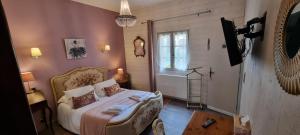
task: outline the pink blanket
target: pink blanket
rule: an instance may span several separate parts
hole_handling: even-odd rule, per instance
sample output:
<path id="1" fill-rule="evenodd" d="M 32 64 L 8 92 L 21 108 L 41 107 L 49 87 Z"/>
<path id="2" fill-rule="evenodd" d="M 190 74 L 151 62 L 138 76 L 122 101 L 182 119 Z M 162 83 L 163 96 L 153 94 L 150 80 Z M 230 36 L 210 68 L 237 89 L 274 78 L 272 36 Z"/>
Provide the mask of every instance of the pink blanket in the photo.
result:
<path id="1" fill-rule="evenodd" d="M 106 135 L 105 125 L 106 127 L 106 125 L 114 116 L 110 114 L 102 113 L 104 112 L 110 107 L 113 105 L 127 105 L 131 106 L 137 104 L 138 102 L 129 98 L 130 97 L 134 94 L 128 91 L 123 91 L 122 93 L 122 97 L 118 98 L 113 98 L 107 102 L 90 110 L 84 113 L 81 118 L 80 131 L 80 135 Z M 149 92 L 149 95 L 143 95 L 145 96 L 149 96 L 150 94 Z M 118 95 L 113 95 L 116 96 Z"/>

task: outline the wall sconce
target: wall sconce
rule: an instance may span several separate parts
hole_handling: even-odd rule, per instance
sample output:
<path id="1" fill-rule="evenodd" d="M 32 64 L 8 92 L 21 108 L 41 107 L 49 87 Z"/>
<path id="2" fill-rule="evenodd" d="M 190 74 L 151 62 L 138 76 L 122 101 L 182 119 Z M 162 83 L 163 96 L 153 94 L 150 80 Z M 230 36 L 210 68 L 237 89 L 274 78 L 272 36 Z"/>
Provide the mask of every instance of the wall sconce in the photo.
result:
<path id="1" fill-rule="evenodd" d="M 40 57 L 41 55 L 42 57 L 42 54 L 39 48 L 31 48 L 31 56 L 36 59 Z"/>
<path id="2" fill-rule="evenodd" d="M 107 52 L 111 50 L 110 45 L 105 45 L 101 50 L 102 53 Z"/>

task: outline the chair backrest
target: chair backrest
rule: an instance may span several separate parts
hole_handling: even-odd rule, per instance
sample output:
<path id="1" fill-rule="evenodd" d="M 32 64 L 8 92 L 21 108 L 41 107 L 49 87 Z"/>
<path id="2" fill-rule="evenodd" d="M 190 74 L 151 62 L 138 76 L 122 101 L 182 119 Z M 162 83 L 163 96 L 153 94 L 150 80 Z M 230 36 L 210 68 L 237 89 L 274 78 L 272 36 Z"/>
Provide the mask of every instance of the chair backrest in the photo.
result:
<path id="1" fill-rule="evenodd" d="M 164 127 L 163 123 L 161 119 L 155 119 L 152 125 L 153 133 L 155 135 L 165 135 Z"/>

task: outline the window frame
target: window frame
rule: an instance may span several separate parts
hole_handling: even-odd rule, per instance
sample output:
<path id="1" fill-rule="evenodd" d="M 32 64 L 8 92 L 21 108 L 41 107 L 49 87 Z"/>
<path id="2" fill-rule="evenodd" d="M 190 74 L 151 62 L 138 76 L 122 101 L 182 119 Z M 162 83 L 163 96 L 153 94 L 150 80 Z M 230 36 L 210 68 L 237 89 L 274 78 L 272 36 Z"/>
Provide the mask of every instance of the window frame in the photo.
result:
<path id="1" fill-rule="evenodd" d="M 172 72 L 177 73 L 184 73 L 187 71 L 182 71 L 175 68 L 175 46 L 174 33 L 179 32 L 186 32 L 187 34 L 187 50 L 189 47 L 189 42 L 190 44 L 189 37 L 189 29 L 184 29 L 184 30 L 168 31 L 162 32 L 158 32 L 157 35 L 158 52 L 159 56 L 159 61 L 161 60 L 160 57 L 160 52 L 159 54 L 160 48 L 159 39 L 159 35 L 164 34 L 170 34 L 170 64 L 171 68 L 165 68 L 164 71 L 160 72 L 161 73 L 168 73 Z"/>

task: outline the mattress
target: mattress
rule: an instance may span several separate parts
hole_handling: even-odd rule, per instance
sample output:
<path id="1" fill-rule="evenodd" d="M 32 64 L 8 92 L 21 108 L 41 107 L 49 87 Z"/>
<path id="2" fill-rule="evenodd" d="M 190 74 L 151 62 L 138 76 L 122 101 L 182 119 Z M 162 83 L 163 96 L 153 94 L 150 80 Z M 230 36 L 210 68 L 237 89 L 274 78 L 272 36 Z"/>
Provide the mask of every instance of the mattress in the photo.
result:
<path id="1" fill-rule="evenodd" d="M 138 95 L 142 95 L 149 92 L 142 91 L 136 90 L 127 90 L 125 89 L 124 91 L 114 95 L 110 97 L 102 97 L 97 101 L 93 103 L 83 107 L 82 108 L 74 109 L 69 105 L 65 103 L 61 103 L 59 104 L 57 109 L 58 117 L 58 121 L 61 126 L 70 131 L 77 134 L 80 134 L 80 122 L 82 114 L 91 109 L 97 106 L 101 106 L 101 104 L 103 104 L 115 98 L 120 98 L 125 97 L 125 93 L 129 93 L 128 92 L 133 95 L 140 94 Z M 118 115 L 113 117 L 109 122 L 109 123 L 113 123 L 122 121 L 128 118 L 134 111 L 139 104 L 142 104 L 140 103 L 142 102 L 138 103 L 125 110 Z M 150 97 L 155 97 L 155 93 L 151 93 Z"/>

